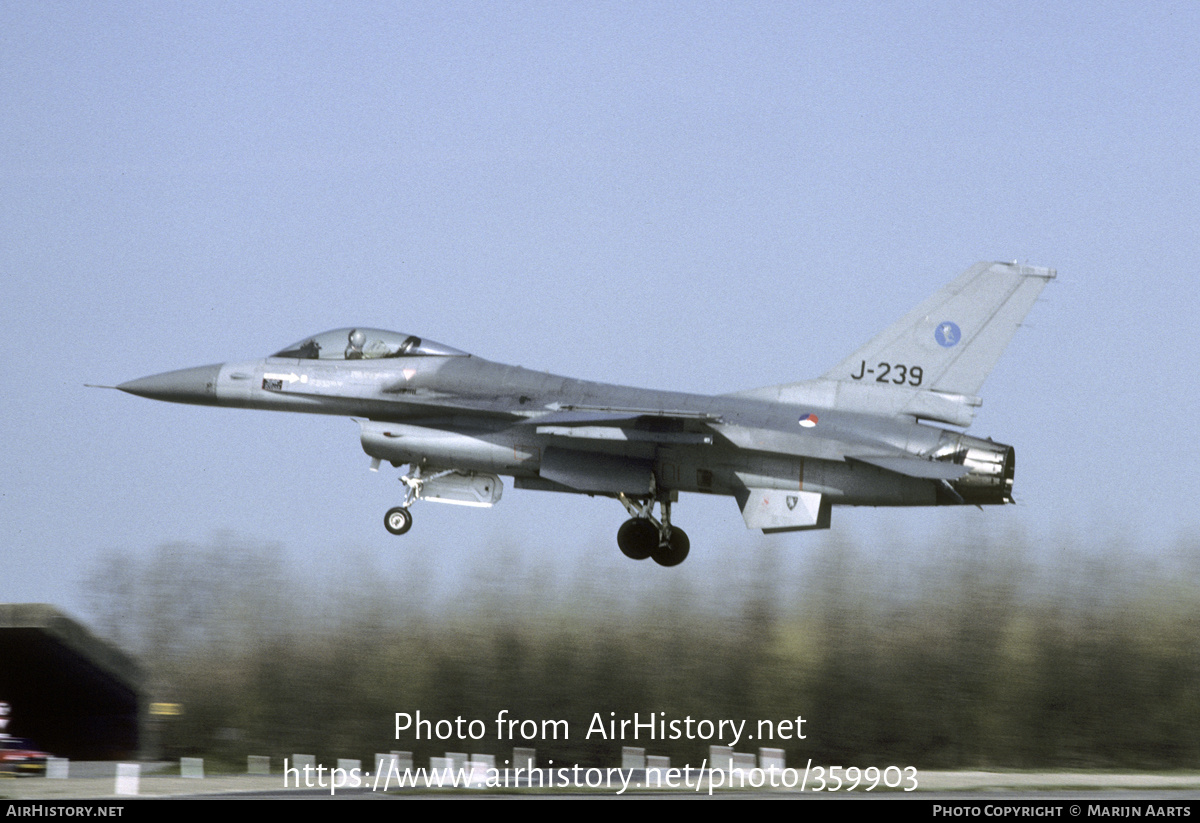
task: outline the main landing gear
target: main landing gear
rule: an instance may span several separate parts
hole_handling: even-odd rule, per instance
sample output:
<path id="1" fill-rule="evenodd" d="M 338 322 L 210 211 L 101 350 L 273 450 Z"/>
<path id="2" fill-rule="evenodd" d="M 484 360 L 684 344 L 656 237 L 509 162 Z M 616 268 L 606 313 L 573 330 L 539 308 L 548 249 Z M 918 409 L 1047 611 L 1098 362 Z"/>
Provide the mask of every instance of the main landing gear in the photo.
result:
<path id="1" fill-rule="evenodd" d="M 690 542 L 684 530 L 670 525 L 670 499 L 660 500 L 661 522 L 653 517 L 654 498 L 635 500 L 622 493 L 617 497 L 632 517 L 623 524 L 618 531 L 617 540 L 621 552 L 631 559 L 640 560 L 651 558 L 660 565 L 667 567 L 678 565 L 687 557 L 690 549 Z"/>

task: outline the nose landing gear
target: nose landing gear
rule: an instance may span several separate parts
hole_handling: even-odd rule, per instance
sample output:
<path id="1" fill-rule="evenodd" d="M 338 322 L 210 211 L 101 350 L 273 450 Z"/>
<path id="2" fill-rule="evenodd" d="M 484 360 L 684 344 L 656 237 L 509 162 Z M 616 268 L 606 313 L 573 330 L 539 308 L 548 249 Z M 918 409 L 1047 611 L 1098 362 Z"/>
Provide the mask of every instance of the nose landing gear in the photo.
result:
<path id="1" fill-rule="evenodd" d="M 390 509 L 385 516 L 385 527 L 392 535 L 404 535 L 412 526 L 413 518 L 407 507 L 401 506 Z"/>
<path id="2" fill-rule="evenodd" d="M 429 468 L 420 464 L 412 464 L 410 472 L 398 478 L 405 488 L 404 500 L 400 505 L 389 510 L 385 516 L 385 526 L 392 535 L 403 535 L 411 528 L 413 518 L 409 509 L 418 499 L 476 507 L 490 507 L 500 499 L 504 485 L 499 477 L 493 474 L 466 470 Z"/>

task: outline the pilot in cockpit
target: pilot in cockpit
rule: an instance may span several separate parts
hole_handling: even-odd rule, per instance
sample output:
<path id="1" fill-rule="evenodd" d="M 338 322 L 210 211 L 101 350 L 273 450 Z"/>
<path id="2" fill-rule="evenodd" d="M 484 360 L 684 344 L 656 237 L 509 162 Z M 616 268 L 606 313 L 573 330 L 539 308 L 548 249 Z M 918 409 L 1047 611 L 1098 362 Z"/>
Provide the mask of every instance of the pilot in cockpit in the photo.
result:
<path id="1" fill-rule="evenodd" d="M 363 359 L 364 355 L 363 348 L 366 342 L 366 337 L 365 333 L 357 329 L 352 329 L 348 335 L 348 345 L 345 350 L 345 359 L 352 360 Z"/>

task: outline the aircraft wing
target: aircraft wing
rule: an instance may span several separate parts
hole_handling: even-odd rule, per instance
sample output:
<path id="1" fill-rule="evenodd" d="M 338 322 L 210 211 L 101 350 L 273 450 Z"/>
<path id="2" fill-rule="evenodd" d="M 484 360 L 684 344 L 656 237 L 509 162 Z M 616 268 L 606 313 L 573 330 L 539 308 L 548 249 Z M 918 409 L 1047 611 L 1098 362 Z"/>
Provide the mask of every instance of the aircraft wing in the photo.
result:
<path id="1" fill-rule="evenodd" d="M 538 434 L 583 440 L 640 442 L 645 443 L 710 445 L 713 441 L 713 433 L 708 424 L 721 422 L 719 416 L 693 410 L 683 410 L 601 406 L 561 405 L 555 404 L 555 408 L 547 414 L 529 418 L 525 424 L 535 427 Z"/>
<path id="2" fill-rule="evenodd" d="M 747 451 L 784 452 L 798 456 L 856 462 L 915 478 L 938 480 L 956 480 L 968 473 L 969 468 L 958 464 L 931 460 L 866 436 L 859 432 L 828 427 L 822 437 L 807 436 L 793 425 L 771 425 L 775 421 L 757 420 L 750 426 L 725 426 L 720 415 L 688 410 L 564 406 L 548 414 L 529 419 L 524 424 L 535 428 L 537 433 L 564 438 L 564 444 L 571 440 L 640 443 L 671 445 L 687 444 L 710 445 L 719 440 Z M 586 443 L 578 442 L 574 449 L 586 449 Z"/>
<path id="3" fill-rule="evenodd" d="M 687 420 L 705 422 L 721 422 L 722 416 L 696 410 L 660 408 L 648 408 L 555 403 L 549 406 L 550 413 L 536 418 L 536 423 L 561 423 L 567 425 L 577 425 L 593 423 L 612 424 L 641 419 Z"/>
<path id="4" fill-rule="evenodd" d="M 690 407 L 555 402 L 548 405 L 514 403 L 512 393 L 445 391 L 396 384 L 383 391 L 394 398 L 395 412 L 385 415 L 399 420 L 417 417 L 437 418 L 446 416 L 502 419 L 562 444 L 550 448 L 574 455 L 571 459 L 585 463 L 584 455 L 610 455 L 596 460 L 643 459 L 646 447 L 719 444 L 736 450 L 838 461 L 857 462 L 913 478 L 954 481 L 970 471 L 959 464 L 928 459 L 874 436 L 871 420 L 853 413 L 823 412 L 818 429 L 807 429 L 798 425 L 794 408 L 758 405 L 719 407 L 707 410 Z M 565 473 L 559 482 L 575 488 L 579 482 Z M 583 472 L 589 476 L 601 474 L 598 466 Z M 604 474 L 614 474 L 616 464 L 604 467 Z"/>
<path id="5" fill-rule="evenodd" d="M 461 392 L 445 392 L 428 389 L 390 388 L 382 390 L 399 417 L 436 417 L 448 415 L 506 418 L 516 421 L 524 417 L 514 406 L 511 396 L 492 393 L 465 394 Z"/>

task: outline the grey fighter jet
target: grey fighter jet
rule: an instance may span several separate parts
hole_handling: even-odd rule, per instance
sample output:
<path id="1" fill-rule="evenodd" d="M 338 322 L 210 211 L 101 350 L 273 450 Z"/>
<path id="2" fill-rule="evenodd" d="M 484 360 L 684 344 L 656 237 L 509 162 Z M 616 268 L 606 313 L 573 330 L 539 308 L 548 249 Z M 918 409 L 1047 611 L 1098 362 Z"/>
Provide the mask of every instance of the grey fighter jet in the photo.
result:
<path id="1" fill-rule="evenodd" d="M 411 506 L 417 499 L 484 507 L 500 501 L 505 475 L 519 488 L 604 496 L 620 501 L 631 517 L 618 530 L 617 542 L 624 555 L 673 567 L 687 557 L 690 539 L 670 519 L 680 491 L 723 495 L 735 498 L 748 528 L 770 533 L 829 528 L 832 506 L 988 505 L 1013 502 L 1014 448 L 965 434 L 979 404 L 980 387 L 1055 270 L 1004 263 L 978 263 L 818 379 L 714 396 L 648 390 L 578 380 L 496 363 L 415 335 L 362 327 L 343 328 L 304 338 L 266 358 L 179 370 L 127 382 L 116 387 L 133 395 L 181 403 L 342 415 L 358 420 L 363 448 L 376 470 L 383 461 L 403 468 L 404 500 L 385 514 L 385 527 L 396 536 L 412 526 Z"/>

